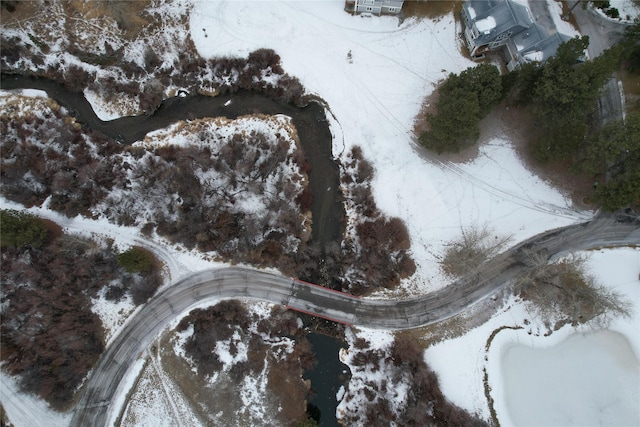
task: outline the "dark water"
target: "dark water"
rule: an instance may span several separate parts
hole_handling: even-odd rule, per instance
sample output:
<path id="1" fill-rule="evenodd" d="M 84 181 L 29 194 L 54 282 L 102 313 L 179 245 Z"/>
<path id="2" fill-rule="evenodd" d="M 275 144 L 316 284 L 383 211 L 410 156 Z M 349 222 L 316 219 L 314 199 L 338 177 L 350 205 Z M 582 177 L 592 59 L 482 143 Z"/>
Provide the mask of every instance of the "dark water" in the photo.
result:
<path id="1" fill-rule="evenodd" d="M 339 360 L 339 350 L 344 346 L 342 342 L 332 337 L 317 333 L 311 333 L 308 337 L 316 354 L 317 362 L 313 369 L 305 373 L 304 378 L 310 380 L 312 392 L 308 402 L 308 414 L 319 422 L 320 427 L 338 427 L 336 416 L 336 410 L 337 402 L 336 395 L 339 389 L 349 379 L 349 368 Z"/>

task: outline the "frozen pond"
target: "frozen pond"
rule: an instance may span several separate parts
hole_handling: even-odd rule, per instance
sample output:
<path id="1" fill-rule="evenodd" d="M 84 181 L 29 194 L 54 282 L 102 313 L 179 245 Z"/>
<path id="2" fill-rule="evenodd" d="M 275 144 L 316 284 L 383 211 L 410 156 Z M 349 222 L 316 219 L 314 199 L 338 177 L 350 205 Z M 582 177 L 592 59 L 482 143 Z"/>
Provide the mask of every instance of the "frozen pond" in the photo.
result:
<path id="1" fill-rule="evenodd" d="M 567 339 L 552 347 L 536 348 L 520 344 L 507 345 L 503 350 L 502 357 L 503 383 L 508 417 L 513 425 L 524 426 L 636 426 L 640 425 L 640 362 L 626 338 L 618 333 L 606 330 L 588 334 L 572 334 Z"/>

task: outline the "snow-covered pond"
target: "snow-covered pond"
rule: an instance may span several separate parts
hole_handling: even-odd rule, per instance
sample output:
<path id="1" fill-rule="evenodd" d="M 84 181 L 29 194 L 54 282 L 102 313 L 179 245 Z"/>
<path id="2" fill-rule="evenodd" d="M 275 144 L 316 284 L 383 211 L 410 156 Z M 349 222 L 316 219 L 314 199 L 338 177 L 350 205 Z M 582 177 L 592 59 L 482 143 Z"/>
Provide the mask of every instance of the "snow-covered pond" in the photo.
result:
<path id="1" fill-rule="evenodd" d="M 509 425 L 554 426 L 587 426 L 591 425 L 634 426 L 640 422 L 640 361 L 624 335 L 608 330 L 585 334 L 572 334 L 555 346 L 538 348 L 516 343 L 504 347 L 502 351 L 502 369 L 506 414 L 498 414 L 502 421 L 510 420 Z"/>

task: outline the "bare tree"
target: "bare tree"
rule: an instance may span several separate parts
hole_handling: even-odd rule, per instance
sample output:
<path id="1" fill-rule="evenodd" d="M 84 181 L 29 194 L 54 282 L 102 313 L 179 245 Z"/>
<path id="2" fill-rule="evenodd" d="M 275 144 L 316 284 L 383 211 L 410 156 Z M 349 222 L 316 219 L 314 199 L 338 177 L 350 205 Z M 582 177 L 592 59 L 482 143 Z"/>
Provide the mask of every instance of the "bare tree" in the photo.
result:
<path id="1" fill-rule="evenodd" d="M 500 236 L 496 234 L 494 230 L 485 225 L 481 227 L 474 226 L 469 228 L 463 228 L 461 234 L 458 238 L 445 243 L 445 253 L 440 262 L 442 270 L 450 277 L 458 277 L 466 275 L 474 271 L 486 261 L 500 252 L 511 239 L 511 236 Z"/>
<path id="2" fill-rule="evenodd" d="M 514 286 L 514 292 L 531 303 L 531 307 L 534 313 L 547 324 L 554 322 L 569 322 L 575 325 L 588 322 L 595 327 L 606 327 L 612 319 L 618 316 L 629 317 L 631 312 L 631 304 L 617 292 L 598 283 L 595 277 L 586 273 L 585 266 L 586 257 L 576 256 L 571 256 L 554 263 L 549 263 L 545 254 L 536 253 L 532 251 L 523 251 L 523 256 L 529 260 L 531 268 L 517 279 Z"/>

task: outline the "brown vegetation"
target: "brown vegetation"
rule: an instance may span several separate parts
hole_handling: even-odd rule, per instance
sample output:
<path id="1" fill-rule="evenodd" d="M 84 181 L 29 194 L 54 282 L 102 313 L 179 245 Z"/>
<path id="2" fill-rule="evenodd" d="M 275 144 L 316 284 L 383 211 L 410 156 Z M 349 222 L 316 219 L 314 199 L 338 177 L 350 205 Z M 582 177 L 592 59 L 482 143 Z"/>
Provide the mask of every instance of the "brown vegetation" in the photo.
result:
<path id="1" fill-rule="evenodd" d="M 94 365 L 104 348 L 102 324 L 99 318 L 91 310 L 91 299 L 108 286 L 110 291 L 105 294 L 116 299 L 127 293 L 137 293 L 152 294 L 160 283 L 160 277 L 156 269 L 144 276 L 126 273 L 119 265 L 116 254 L 110 246 L 103 247 L 89 240 L 71 235 L 60 234 L 59 230 L 54 233 L 50 233 L 46 245 L 39 249 L 29 246 L 3 248 L 1 285 L 2 289 L 1 338 L 3 369 L 12 375 L 18 375 L 20 386 L 24 391 L 39 395 L 57 409 L 64 409 L 71 401 L 75 391 L 88 372 Z M 109 288 L 118 288 L 121 292 L 114 292 Z M 44 225 L 50 230 L 55 228 L 48 225 Z"/>
<path id="2" fill-rule="evenodd" d="M 118 149 L 118 144 L 96 132 L 85 132 L 58 108 L 47 108 L 38 115 L 34 113 L 19 118 L 3 115 L 0 119 L 2 169 L 0 173 L 3 182 L 2 191 L 6 197 L 27 206 L 40 205 L 50 196 L 50 207 L 71 217 L 80 214 L 89 215 L 89 208 L 102 199 L 121 173 L 117 165 L 105 160 Z"/>
<path id="3" fill-rule="evenodd" d="M 355 146 L 347 157 L 347 161 L 342 164 L 342 174 L 341 179 L 347 201 L 347 206 L 355 212 L 353 229 L 347 228 L 347 235 L 340 251 L 339 265 L 345 271 L 352 269 L 345 288 L 355 294 L 361 294 L 381 288 L 391 289 L 397 286 L 401 279 L 411 276 L 415 272 L 416 266 L 410 255 L 410 237 L 406 226 L 399 218 L 383 215 L 378 209 L 372 195 L 371 184 L 374 174 L 374 170 L 370 163 L 364 158 L 360 147 Z"/>
<path id="4" fill-rule="evenodd" d="M 298 324 L 296 315 L 289 311 L 275 308 L 270 317 L 259 319 L 248 311 L 245 305 L 236 300 L 227 300 L 206 309 L 196 309 L 180 322 L 175 331 L 181 332 L 193 326 L 193 333 L 184 344 L 185 355 L 191 359 L 200 377 L 210 378 L 215 375 L 217 379 L 211 386 L 215 391 L 209 391 L 218 397 L 214 400 L 199 400 L 212 413 L 219 413 L 222 409 L 231 413 L 222 414 L 222 418 L 232 420 L 234 416 L 233 412 L 243 405 L 237 395 L 237 383 L 247 376 L 260 376 L 266 369 L 270 395 L 265 396 L 265 408 L 279 408 L 276 416 L 283 425 L 296 425 L 306 419 L 305 406 L 305 398 L 308 387 L 302 379 L 302 370 L 311 368 L 316 361 L 311 345 Z M 223 372 L 223 363 L 217 358 L 216 347 L 220 341 L 228 341 L 230 352 L 237 351 L 237 346 L 241 343 L 247 347 L 247 360 L 235 362 Z M 290 352 L 277 349 L 282 336 L 295 338 L 294 350 Z"/>
<path id="5" fill-rule="evenodd" d="M 382 370 L 385 380 L 378 384 L 369 380 L 361 390 L 348 390 L 346 399 L 352 399 L 354 393 L 362 393 L 368 403 L 355 414 L 342 414 L 342 422 L 347 425 L 357 421 L 369 426 L 386 426 L 401 422 L 405 426 L 423 426 L 427 425 L 444 426 L 483 426 L 487 424 L 446 400 L 440 389 L 437 376 L 424 361 L 422 349 L 410 334 L 398 334 L 389 351 L 368 349 L 366 342 L 356 342 L 356 352 L 352 359 L 355 369 L 376 372 Z M 397 388 L 403 389 L 408 386 L 406 397 L 397 405 L 389 401 Z"/>
<path id="6" fill-rule="evenodd" d="M 531 269 L 517 280 L 514 289 L 515 293 L 532 303 L 532 309 L 546 325 L 558 327 L 566 323 L 570 323 L 575 326 L 579 324 L 594 321 L 599 327 L 607 327 L 612 318 L 619 316 L 628 317 L 631 309 L 630 303 L 626 300 L 620 294 L 597 283 L 595 278 L 585 272 L 584 258 L 574 256 L 566 258 L 554 263 L 549 263 L 546 255 L 526 250 L 523 255 L 531 266 Z"/>
<path id="7" fill-rule="evenodd" d="M 311 195 L 302 182 L 302 174 L 284 179 L 282 166 L 290 158 L 304 158 L 299 149 L 290 150 L 290 142 L 283 134 L 269 135 L 254 131 L 237 133 L 223 142 L 214 133 L 216 127 L 203 124 L 201 130 L 192 135 L 193 144 L 181 146 L 166 145 L 145 149 L 134 147 L 127 149 L 98 133 L 84 130 L 70 119 L 56 106 L 45 110 L 43 116 L 29 115 L 18 117 L 3 115 L 0 119 L 3 192 L 6 197 L 27 206 L 40 205 L 48 199 L 50 208 L 68 216 L 104 214 L 117 224 L 145 226 L 147 232 L 154 230 L 173 241 L 205 251 L 215 251 L 227 260 L 279 267 L 285 273 L 293 274 L 297 249 L 309 237 L 302 218 L 310 204 Z M 254 194 L 266 201 L 268 212 L 261 215 L 249 214 L 237 207 L 237 199 L 246 194 Z"/>
<path id="8" fill-rule="evenodd" d="M 461 10 L 461 2 L 454 0 L 444 1 L 416 0 L 410 0 L 412 1 L 407 1 L 403 4 L 402 11 L 403 16 L 407 17 L 428 18 L 433 19 L 440 18 L 450 13 L 458 14 Z"/>
<path id="9" fill-rule="evenodd" d="M 510 239 L 510 237 L 499 236 L 492 230 L 486 227 L 472 227 L 462 230 L 461 236 L 446 243 L 445 246 L 445 252 L 440 262 L 443 272 L 451 277 L 459 277 L 464 276 L 473 272 L 485 262 L 495 256 L 503 249 Z"/>

